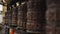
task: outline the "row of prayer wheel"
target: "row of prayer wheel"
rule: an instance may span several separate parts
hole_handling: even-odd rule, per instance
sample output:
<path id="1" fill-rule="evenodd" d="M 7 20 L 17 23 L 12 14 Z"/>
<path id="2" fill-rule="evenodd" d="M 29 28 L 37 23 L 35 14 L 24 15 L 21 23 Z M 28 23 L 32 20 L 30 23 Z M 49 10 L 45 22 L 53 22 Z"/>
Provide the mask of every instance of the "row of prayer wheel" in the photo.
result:
<path id="1" fill-rule="evenodd" d="M 20 29 L 26 29 L 27 32 L 35 34 L 59 34 L 60 32 L 60 28 L 59 21 L 60 23 L 59 18 L 60 20 L 59 16 L 60 18 L 59 13 L 60 15 L 59 11 L 60 7 L 60 3 L 59 0 L 55 1 L 56 0 L 28 0 L 28 2 L 23 3 L 25 4 L 19 4 L 21 5 L 14 7 L 13 5 L 11 9 L 7 11 L 5 15 L 6 19 L 6 21 L 5 19 L 7 25 L 7 23 L 10 24 L 18 26 Z"/>

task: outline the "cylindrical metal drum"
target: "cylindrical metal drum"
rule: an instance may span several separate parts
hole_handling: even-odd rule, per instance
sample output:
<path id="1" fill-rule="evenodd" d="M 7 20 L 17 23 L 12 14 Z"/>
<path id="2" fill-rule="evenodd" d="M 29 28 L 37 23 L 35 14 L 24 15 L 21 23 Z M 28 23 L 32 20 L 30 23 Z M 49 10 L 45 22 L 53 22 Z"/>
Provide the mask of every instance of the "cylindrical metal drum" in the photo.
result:
<path id="1" fill-rule="evenodd" d="M 11 9 L 7 11 L 9 11 L 9 18 L 8 16 L 9 20 L 9 24 L 13 23 L 12 22 L 12 13 Z"/>
<path id="2" fill-rule="evenodd" d="M 18 26 L 17 25 L 17 12 L 18 12 L 15 6 L 14 8 L 13 6 L 12 11 L 12 25 Z"/>
<path id="3" fill-rule="evenodd" d="M 7 25 L 9 22 L 8 17 L 9 15 L 7 11 L 5 14 L 5 24 Z"/>
<path id="4" fill-rule="evenodd" d="M 28 0 L 27 5 L 28 10 L 27 13 L 27 21 L 26 26 L 27 32 L 37 33 L 41 33 L 42 34 L 42 31 L 44 34 L 44 30 L 43 29 L 45 29 L 45 22 L 44 23 L 45 19 L 44 21 L 45 17 L 45 9 L 46 5 L 45 7 L 45 1 L 43 0 Z M 44 28 L 43 28 L 43 27 L 44 27 Z"/>
<path id="5" fill-rule="evenodd" d="M 22 4 L 18 6 L 18 27 L 22 29 L 25 29 L 26 21 L 26 20 L 27 8 L 26 3 L 24 4 Z"/>
<path id="6" fill-rule="evenodd" d="M 41 25 L 39 21 L 40 20 L 39 17 L 40 19 L 39 15 L 40 17 L 39 13 L 41 12 L 29 11 L 31 12 L 27 12 L 27 22 L 26 26 L 27 30 L 32 31 L 40 31 Z"/>
<path id="7" fill-rule="evenodd" d="M 56 34 L 60 34 L 60 3 L 59 5 L 56 12 Z"/>
<path id="8" fill-rule="evenodd" d="M 56 34 L 60 34 L 60 0 L 57 0 L 56 3 Z"/>
<path id="9" fill-rule="evenodd" d="M 59 16 L 60 16 L 59 11 L 60 11 L 59 9 L 60 9 L 60 0 L 58 0 L 56 1 L 56 0 L 46 0 L 47 1 L 46 21 L 47 21 L 47 25 L 46 25 L 46 34 L 60 34 L 57 29 L 59 29 L 60 30 L 59 28 L 56 29 L 56 25 L 57 25 L 57 23 L 59 23 L 59 21 L 57 21 L 60 18 Z M 59 16 L 57 16 L 57 11 Z M 59 17 L 59 18 L 58 17 Z M 58 18 L 58 19 L 57 19 Z M 58 27 L 58 26 L 57 27 Z M 57 32 L 58 32 L 58 33 Z"/>
<path id="10" fill-rule="evenodd" d="M 53 9 L 49 9 L 46 14 L 47 25 L 46 26 L 46 33 L 49 34 L 55 34 L 55 30 L 56 24 L 56 16 L 55 9 L 53 13 L 53 11 L 49 11 Z"/>

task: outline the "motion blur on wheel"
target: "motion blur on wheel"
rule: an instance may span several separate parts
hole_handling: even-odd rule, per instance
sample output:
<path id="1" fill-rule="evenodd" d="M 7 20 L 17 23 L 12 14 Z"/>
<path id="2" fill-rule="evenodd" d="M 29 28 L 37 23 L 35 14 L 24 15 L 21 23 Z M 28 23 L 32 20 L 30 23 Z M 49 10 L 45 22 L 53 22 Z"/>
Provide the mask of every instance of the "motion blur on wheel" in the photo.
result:
<path id="1" fill-rule="evenodd" d="M 60 34 L 60 0 L 0 0 L 0 34 Z"/>

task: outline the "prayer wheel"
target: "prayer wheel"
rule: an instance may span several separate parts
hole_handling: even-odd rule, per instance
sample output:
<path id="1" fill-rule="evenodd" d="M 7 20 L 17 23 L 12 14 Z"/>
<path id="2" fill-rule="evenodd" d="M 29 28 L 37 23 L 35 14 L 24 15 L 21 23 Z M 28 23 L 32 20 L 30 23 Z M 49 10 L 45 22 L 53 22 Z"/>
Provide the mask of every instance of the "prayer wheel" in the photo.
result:
<path id="1" fill-rule="evenodd" d="M 26 20 L 27 8 L 26 3 L 19 5 L 18 8 L 18 27 L 21 29 L 25 29 L 26 21 Z"/>
<path id="2" fill-rule="evenodd" d="M 8 18 L 9 15 L 7 11 L 5 14 L 5 24 L 7 25 L 9 21 Z"/>
<path id="3" fill-rule="evenodd" d="M 55 1 L 57 0 L 46 0 L 47 4 L 47 8 L 46 15 L 46 19 L 47 23 L 46 28 L 46 34 L 59 34 L 60 32 L 60 26 L 59 24 L 60 20 L 59 22 L 60 16 L 59 10 L 60 12 L 59 8 L 60 10 L 60 0 Z"/>
<path id="4" fill-rule="evenodd" d="M 12 24 L 12 15 L 11 6 L 9 11 L 8 9 L 9 13 L 9 18 L 8 16 L 9 20 L 9 24 Z"/>
<path id="5" fill-rule="evenodd" d="M 12 11 L 12 25 L 18 26 L 17 25 L 17 12 L 18 12 L 16 7 L 13 6 Z"/>
<path id="6" fill-rule="evenodd" d="M 45 0 L 28 0 L 27 5 L 27 21 L 26 26 L 27 32 L 37 33 L 38 34 L 38 33 L 43 34 L 44 33 L 45 34 L 45 24 L 46 26 L 45 21 L 45 12 L 46 8 L 45 4 Z M 44 8 L 44 9 L 43 10 L 43 8 Z"/>

